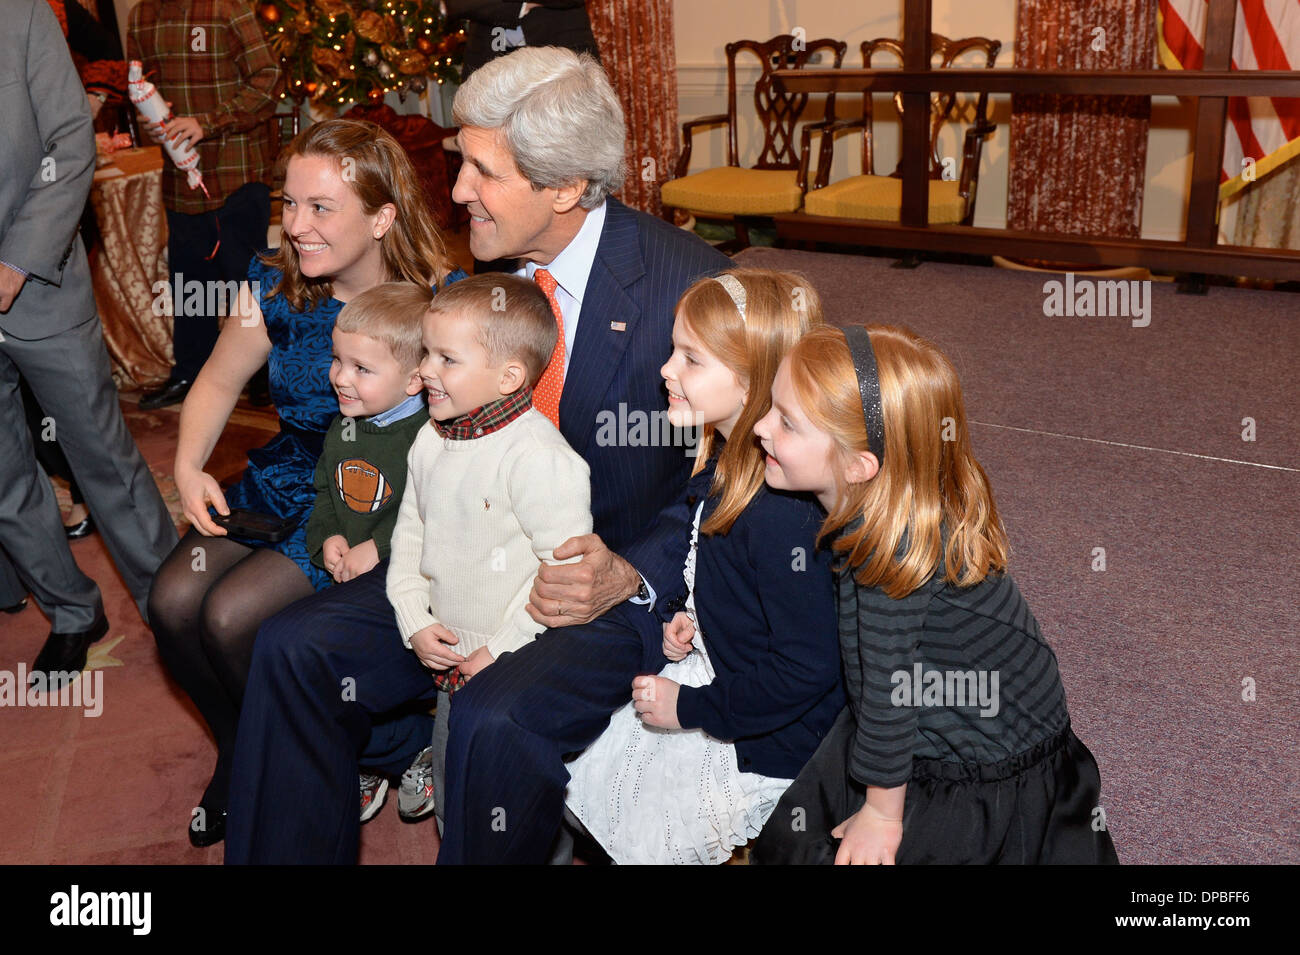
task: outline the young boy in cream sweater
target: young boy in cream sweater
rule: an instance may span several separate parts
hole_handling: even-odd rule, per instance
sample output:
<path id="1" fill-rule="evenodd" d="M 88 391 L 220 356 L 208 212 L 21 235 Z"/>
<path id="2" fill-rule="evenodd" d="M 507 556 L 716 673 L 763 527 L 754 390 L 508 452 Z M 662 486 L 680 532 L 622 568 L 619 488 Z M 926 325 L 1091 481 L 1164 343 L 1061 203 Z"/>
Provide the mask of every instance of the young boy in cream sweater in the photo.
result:
<path id="1" fill-rule="evenodd" d="M 550 421 L 532 406 L 532 389 L 551 359 L 557 337 L 557 323 L 545 294 L 530 280 L 495 272 L 463 280 L 441 290 L 432 301 L 423 325 L 424 358 L 419 370 L 428 398 L 431 426 L 420 431 L 408 455 L 409 476 L 392 537 L 386 588 L 403 641 L 424 664 L 440 675 L 432 764 L 434 792 L 441 794 L 450 693 L 499 657 L 532 641 L 543 628 L 524 609 L 539 567 L 564 540 L 591 532 L 589 468 Z"/>

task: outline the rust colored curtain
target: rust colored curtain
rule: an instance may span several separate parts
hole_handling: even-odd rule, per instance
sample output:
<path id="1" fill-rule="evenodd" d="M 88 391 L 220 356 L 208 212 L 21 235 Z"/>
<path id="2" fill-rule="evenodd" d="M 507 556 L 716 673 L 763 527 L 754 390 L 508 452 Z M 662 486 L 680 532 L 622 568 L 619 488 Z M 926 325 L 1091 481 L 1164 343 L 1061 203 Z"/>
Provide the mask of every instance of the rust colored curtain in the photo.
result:
<path id="1" fill-rule="evenodd" d="M 627 123 L 628 175 L 618 197 L 628 205 L 657 216 L 661 214 L 659 185 L 672 175 L 679 149 L 675 48 L 671 0 L 588 0 L 587 7 L 600 57 L 623 106 Z"/>
<path id="2" fill-rule="evenodd" d="M 1139 237 L 1150 112 L 1149 97 L 1013 96 L 1009 160 L 1008 225 L 1011 229 L 1122 237 Z M 1017 68 L 1118 70 L 1152 68 L 1156 40 L 1155 5 L 1148 0 L 1018 0 L 1015 60 Z"/>

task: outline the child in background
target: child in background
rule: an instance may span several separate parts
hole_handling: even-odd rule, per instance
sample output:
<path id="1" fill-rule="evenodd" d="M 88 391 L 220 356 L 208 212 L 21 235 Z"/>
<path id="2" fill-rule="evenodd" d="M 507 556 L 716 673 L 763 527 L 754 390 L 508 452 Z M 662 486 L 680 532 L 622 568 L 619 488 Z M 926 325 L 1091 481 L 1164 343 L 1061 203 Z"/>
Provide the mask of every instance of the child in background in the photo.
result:
<path id="1" fill-rule="evenodd" d="M 971 451 L 960 384 L 952 366 L 937 348 L 904 328 L 874 326 L 814 330 L 792 349 L 775 376 L 772 411 L 754 428 L 767 453 L 766 482 L 773 488 L 813 491 L 829 512 L 819 537 L 833 538 L 844 672 L 850 703 L 795 783 L 787 790 L 750 856 L 755 863 L 1115 863 L 1117 858 L 1099 806 L 1100 776 L 1093 756 L 1073 734 L 1055 656 L 1006 569 L 1008 545 L 987 478 Z"/>
<path id="2" fill-rule="evenodd" d="M 144 72 L 173 109 L 167 124 L 144 124 L 145 133 L 158 145 L 166 139 L 195 148 L 203 174 L 204 190 L 190 188 L 186 175 L 168 160 L 162 170 L 162 199 L 166 213 L 170 285 L 179 289 L 191 281 L 239 284 L 246 278 L 250 259 L 266 246 L 277 149 L 268 122 L 277 109 L 283 87 L 279 53 L 272 50 L 251 4 L 232 0 L 142 0 L 129 7 L 126 60 L 141 60 Z M 138 406 L 145 411 L 182 402 L 216 344 L 219 325 L 218 303 L 185 297 L 174 303 L 173 332 L 174 367 L 162 387 L 144 394 Z M 266 380 L 259 371 L 259 393 L 266 392 Z"/>
<path id="3" fill-rule="evenodd" d="M 423 325 L 424 358 L 419 371 L 427 393 L 432 427 L 421 430 L 408 456 L 409 476 L 392 539 L 386 587 L 401 637 L 424 665 L 440 673 L 433 751 L 424 755 L 431 768 L 434 794 L 442 793 L 451 692 L 500 657 L 532 641 L 543 628 L 527 613 L 526 603 L 539 567 L 563 541 L 592 532 L 589 468 L 546 417 L 532 407 L 533 387 L 551 358 L 558 332 L 555 318 L 545 294 L 533 282 L 512 275 L 492 273 L 465 279 L 440 291 L 433 299 Z"/>
<path id="4" fill-rule="evenodd" d="M 338 582 L 348 581 L 372 569 L 389 555 L 389 543 L 407 478 L 406 456 L 420 428 L 428 423 L 419 371 L 422 354 L 422 321 L 433 294 L 411 282 L 392 282 L 375 286 L 350 299 L 337 316 L 332 334 L 333 356 L 328 378 L 338 397 L 340 413 L 326 433 L 314 477 L 316 500 L 306 527 L 306 549 L 313 563 L 327 571 Z M 360 777 L 361 821 L 367 821 L 380 811 L 389 781 L 378 774 L 364 773 Z M 431 802 L 423 799 L 411 806 L 408 798 L 401 807 L 404 818 L 418 818 L 430 812 Z"/>
<path id="5" fill-rule="evenodd" d="M 673 332 L 673 353 L 661 371 L 667 386 L 670 422 L 680 427 L 702 425 L 698 456 L 687 494 L 699 500 L 684 572 L 687 594 L 664 602 L 664 655 L 672 661 L 658 674 L 633 680 L 633 701 L 615 713 L 606 732 L 569 766 L 568 807 L 619 864 L 719 864 L 760 831 L 780 796 L 815 750 L 844 704 L 828 549 L 815 546 L 824 513 L 811 496 L 770 490 L 763 483 L 763 456 L 751 431 L 770 406 L 770 385 L 783 354 L 823 317 L 815 291 L 796 273 L 735 269 L 695 283 L 681 296 Z"/>

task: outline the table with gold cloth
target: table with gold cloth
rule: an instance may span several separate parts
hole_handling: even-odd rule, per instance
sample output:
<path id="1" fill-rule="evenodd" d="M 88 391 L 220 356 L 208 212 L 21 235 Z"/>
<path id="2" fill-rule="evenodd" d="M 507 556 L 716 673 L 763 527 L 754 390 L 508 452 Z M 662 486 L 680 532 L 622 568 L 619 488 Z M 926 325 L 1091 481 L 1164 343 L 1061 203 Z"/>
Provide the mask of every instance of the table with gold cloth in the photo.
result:
<path id="1" fill-rule="evenodd" d="M 170 281 L 167 259 L 167 223 L 162 198 L 161 178 L 163 159 L 158 146 L 114 152 L 112 164 L 97 170 L 90 195 L 101 239 L 90 255 L 92 282 L 115 382 L 119 388 L 138 388 L 159 384 L 168 377 L 173 363 L 171 317 L 154 313 L 155 283 Z"/>

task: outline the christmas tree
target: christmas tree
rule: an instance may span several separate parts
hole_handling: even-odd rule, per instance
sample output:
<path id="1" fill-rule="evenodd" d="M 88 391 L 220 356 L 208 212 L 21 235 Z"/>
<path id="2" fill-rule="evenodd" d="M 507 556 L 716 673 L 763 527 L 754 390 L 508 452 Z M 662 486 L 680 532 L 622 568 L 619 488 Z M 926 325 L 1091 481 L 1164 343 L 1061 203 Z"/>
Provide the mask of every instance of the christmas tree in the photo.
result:
<path id="1" fill-rule="evenodd" d="M 317 107 L 335 108 L 353 101 L 379 102 L 388 91 L 423 93 L 430 79 L 439 84 L 458 81 L 464 37 L 464 29 L 451 29 L 441 13 L 439 3 L 426 0 L 267 0 L 254 3 L 259 22 L 273 50 L 281 57 L 286 83 L 285 95 L 296 100 L 310 99 Z"/>

